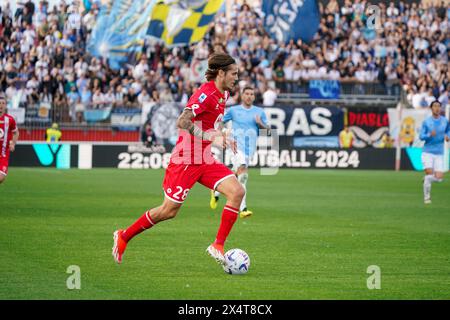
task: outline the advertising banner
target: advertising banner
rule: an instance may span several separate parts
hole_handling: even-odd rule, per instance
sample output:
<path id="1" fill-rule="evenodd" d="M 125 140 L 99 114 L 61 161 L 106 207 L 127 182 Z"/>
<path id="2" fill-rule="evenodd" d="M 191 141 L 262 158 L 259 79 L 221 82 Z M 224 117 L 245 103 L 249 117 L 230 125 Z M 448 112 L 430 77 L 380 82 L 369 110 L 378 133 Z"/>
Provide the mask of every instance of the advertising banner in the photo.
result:
<path id="1" fill-rule="evenodd" d="M 372 147 L 385 147 L 385 141 L 383 141 L 383 137 L 385 134 L 389 134 L 389 118 L 386 108 L 378 107 L 349 107 L 347 110 L 347 123 L 349 130 L 353 132 L 355 139 L 353 146 L 357 148 Z"/>
<path id="2" fill-rule="evenodd" d="M 136 169 L 166 169 L 171 155 L 169 146 L 146 147 L 140 144 L 109 145 L 105 144 L 69 144 L 59 143 L 49 144 L 43 143 L 27 144 L 21 143 L 16 146 L 15 152 L 11 154 L 10 167 L 49 167 L 61 169 L 76 168 L 82 169 L 101 168 Z M 250 160 L 250 167 L 257 168 L 281 168 L 312 169 L 395 170 L 395 149 L 379 149 L 375 148 L 353 149 L 321 148 L 282 148 L 278 150 L 259 148 Z M 422 170 L 419 162 L 421 149 L 411 148 L 402 150 L 401 170 Z M 222 160 L 226 165 L 231 166 L 231 155 L 227 152 Z"/>
<path id="3" fill-rule="evenodd" d="M 400 145 L 403 147 L 422 147 L 424 142 L 419 139 L 419 137 L 422 124 L 426 117 L 431 116 L 431 111 L 427 109 L 425 110 L 408 109 L 404 109 L 400 111 L 394 108 L 388 109 L 389 121 L 389 129 L 391 137 L 397 142 L 397 140 L 400 140 Z"/>
<path id="4" fill-rule="evenodd" d="M 282 106 L 284 107 L 275 106 L 263 108 L 272 129 L 276 129 L 281 139 L 286 137 L 290 138 L 289 146 L 300 147 L 339 147 L 338 138 L 339 132 L 343 129 L 344 115 L 342 109 L 335 107 L 318 107 L 308 106 L 300 107 Z"/>
<path id="5" fill-rule="evenodd" d="M 40 143 L 28 144 L 23 144 L 19 143 L 16 147 L 14 152 L 10 156 L 10 166 L 37 167 L 51 167 L 61 169 L 78 168 L 78 145 L 64 144 L 55 143 L 55 144 Z"/>

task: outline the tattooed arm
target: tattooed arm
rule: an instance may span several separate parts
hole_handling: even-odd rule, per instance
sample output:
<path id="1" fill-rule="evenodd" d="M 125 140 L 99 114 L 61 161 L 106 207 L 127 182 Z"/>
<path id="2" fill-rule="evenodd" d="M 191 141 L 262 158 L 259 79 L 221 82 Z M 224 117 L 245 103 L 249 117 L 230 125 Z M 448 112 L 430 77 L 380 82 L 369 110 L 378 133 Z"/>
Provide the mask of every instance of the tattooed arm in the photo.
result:
<path id="1" fill-rule="evenodd" d="M 194 118 L 194 115 L 191 110 L 187 109 L 185 109 L 182 114 L 181 114 L 177 120 L 177 127 L 184 130 L 188 131 L 191 134 L 203 140 L 211 141 L 214 136 L 218 135 L 218 133 L 214 132 L 205 132 L 193 123 L 192 119 Z"/>
<path id="2" fill-rule="evenodd" d="M 192 119 L 195 117 L 191 110 L 185 109 L 182 113 L 177 120 L 177 127 L 187 131 L 191 134 L 203 140 L 210 141 L 215 145 L 223 148 L 230 147 L 234 153 L 237 147 L 235 141 L 227 138 L 221 131 L 215 130 L 204 131 L 193 123 Z"/>

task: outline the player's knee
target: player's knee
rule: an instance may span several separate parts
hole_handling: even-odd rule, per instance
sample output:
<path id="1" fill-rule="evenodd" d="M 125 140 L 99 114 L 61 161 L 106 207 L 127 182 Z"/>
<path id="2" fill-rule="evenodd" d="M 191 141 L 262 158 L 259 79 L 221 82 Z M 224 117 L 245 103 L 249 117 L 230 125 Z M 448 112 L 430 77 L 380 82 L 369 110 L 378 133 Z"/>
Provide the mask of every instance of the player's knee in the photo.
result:
<path id="1" fill-rule="evenodd" d="M 239 184 L 239 186 L 234 189 L 231 195 L 232 199 L 239 202 L 242 201 L 242 200 L 245 195 L 245 190 L 243 186 Z"/>
<path id="2" fill-rule="evenodd" d="M 0 174 L 0 184 L 4 182 L 6 178 L 6 176 Z"/>
<path id="3" fill-rule="evenodd" d="M 163 206 L 161 212 L 161 216 L 162 220 L 172 219 L 173 218 L 177 215 L 178 209 L 178 208 L 172 206 L 164 205 Z"/>

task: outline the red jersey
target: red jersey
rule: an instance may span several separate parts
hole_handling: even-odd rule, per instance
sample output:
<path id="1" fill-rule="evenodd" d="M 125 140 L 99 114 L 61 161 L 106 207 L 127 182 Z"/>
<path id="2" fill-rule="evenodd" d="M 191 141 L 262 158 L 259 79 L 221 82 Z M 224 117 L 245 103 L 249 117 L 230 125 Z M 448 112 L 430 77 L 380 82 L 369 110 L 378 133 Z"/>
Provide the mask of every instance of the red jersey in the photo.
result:
<path id="1" fill-rule="evenodd" d="M 16 122 L 13 117 L 7 114 L 2 115 L 4 116 L 0 116 L 0 158 L 9 158 L 10 149 L 9 148 L 9 144 L 12 139 L 13 133 L 14 132 L 18 130 L 16 124 Z"/>
<path id="2" fill-rule="evenodd" d="M 210 81 L 203 84 L 190 98 L 185 108 L 193 111 L 194 117 L 192 121 L 205 132 L 212 129 L 218 129 L 219 125 L 222 121 L 224 113 L 226 101 L 230 95 L 226 90 L 223 95 L 216 86 L 214 81 Z M 185 130 L 179 130 L 179 137 L 175 147 L 172 153 L 171 162 L 178 164 L 201 164 L 214 162 L 214 158 L 211 152 L 211 142 L 203 140 L 190 134 Z"/>

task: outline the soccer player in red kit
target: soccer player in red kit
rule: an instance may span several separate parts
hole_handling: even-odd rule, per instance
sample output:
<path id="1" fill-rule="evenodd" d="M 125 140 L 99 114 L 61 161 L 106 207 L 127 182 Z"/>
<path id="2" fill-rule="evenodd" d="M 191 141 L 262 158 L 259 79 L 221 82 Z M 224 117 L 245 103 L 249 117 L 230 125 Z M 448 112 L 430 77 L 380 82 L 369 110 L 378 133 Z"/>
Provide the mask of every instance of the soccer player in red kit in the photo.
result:
<path id="1" fill-rule="evenodd" d="M 184 110 L 177 120 L 177 125 L 179 129 L 179 137 L 166 170 L 163 185 L 165 198 L 162 204 L 145 212 L 138 220 L 126 229 L 114 231 L 113 257 L 117 263 L 121 263 L 124 252 L 129 241 L 138 234 L 162 221 L 175 217 L 193 185 L 198 182 L 212 190 L 216 190 L 225 195 L 227 201 L 222 214 L 220 226 L 215 241 L 206 249 L 207 253 L 220 263 L 224 263 L 224 244 L 239 214 L 239 207 L 245 192 L 243 188 L 232 171 L 222 163 L 215 160 L 211 152 L 211 144 L 223 148 L 230 148 L 236 153 L 236 142 L 228 137 L 222 132 L 223 127 L 222 120 L 226 101 L 238 79 L 238 69 L 234 59 L 226 53 L 215 53 L 209 57 L 206 75 L 207 82 L 202 85 L 190 98 Z"/>
<path id="2" fill-rule="evenodd" d="M 5 181 L 8 172 L 9 154 L 15 150 L 15 146 L 19 137 L 19 132 L 15 122 L 14 118 L 6 113 L 7 105 L 5 96 L 0 95 L 0 184 Z"/>

